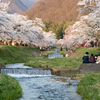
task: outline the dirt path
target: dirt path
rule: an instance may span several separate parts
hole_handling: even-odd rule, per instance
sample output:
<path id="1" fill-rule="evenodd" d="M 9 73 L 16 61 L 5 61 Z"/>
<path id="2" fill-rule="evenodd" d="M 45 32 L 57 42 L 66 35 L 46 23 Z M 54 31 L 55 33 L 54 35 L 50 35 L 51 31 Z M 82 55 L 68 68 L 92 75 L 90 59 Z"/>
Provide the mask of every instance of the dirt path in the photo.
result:
<path id="1" fill-rule="evenodd" d="M 41 56 L 41 52 L 40 51 L 36 52 L 30 52 L 26 50 L 22 50 L 36 57 Z"/>
<path id="2" fill-rule="evenodd" d="M 71 53 L 70 52 L 69 57 L 74 57 L 79 53 L 74 52 L 76 53 Z"/>
<path id="3" fill-rule="evenodd" d="M 41 52 L 33 52 L 29 54 L 36 56 L 35 57 L 41 56 Z"/>

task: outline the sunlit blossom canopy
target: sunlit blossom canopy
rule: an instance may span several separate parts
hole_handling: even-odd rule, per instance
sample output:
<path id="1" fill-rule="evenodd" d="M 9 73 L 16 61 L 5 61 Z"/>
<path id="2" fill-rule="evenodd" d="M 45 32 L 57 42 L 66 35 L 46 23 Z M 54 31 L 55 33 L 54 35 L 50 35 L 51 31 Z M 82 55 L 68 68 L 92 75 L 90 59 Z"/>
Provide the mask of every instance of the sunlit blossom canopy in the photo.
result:
<path id="1" fill-rule="evenodd" d="M 78 15 L 79 21 L 75 22 L 75 24 L 71 26 L 68 27 L 65 31 L 66 35 L 64 37 L 64 43 L 68 45 L 68 46 L 79 45 L 84 43 L 85 42 L 87 46 L 90 43 L 88 42 L 94 41 L 98 39 L 99 41 L 100 37 L 100 0 L 80 0 L 77 5 L 79 6 L 79 17 Z"/>
<path id="2" fill-rule="evenodd" d="M 1 0 L 0 1 L 0 40 L 4 42 L 8 42 L 12 40 L 18 42 L 16 43 L 21 43 L 23 40 L 23 43 L 32 44 L 40 46 L 51 46 L 55 45 L 55 44 L 57 40 L 54 33 L 50 32 L 44 32 L 41 28 L 45 26 L 40 18 L 36 18 L 35 20 L 28 20 L 27 16 L 25 16 L 17 14 L 8 14 L 7 11 L 9 8 L 10 2 L 8 3 L 2 3 Z"/>

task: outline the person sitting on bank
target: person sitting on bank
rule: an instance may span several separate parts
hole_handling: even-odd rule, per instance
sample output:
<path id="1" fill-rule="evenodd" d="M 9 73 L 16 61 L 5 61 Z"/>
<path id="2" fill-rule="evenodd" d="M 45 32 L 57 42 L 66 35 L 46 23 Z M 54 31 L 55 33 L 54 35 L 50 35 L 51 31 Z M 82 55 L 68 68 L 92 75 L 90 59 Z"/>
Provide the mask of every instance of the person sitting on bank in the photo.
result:
<path id="1" fill-rule="evenodd" d="M 93 54 L 91 54 L 90 61 L 90 63 L 95 63 L 95 58 Z"/>
<path id="2" fill-rule="evenodd" d="M 60 51 L 62 51 L 62 47 L 61 46 Z"/>
<path id="3" fill-rule="evenodd" d="M 97 58 L 97 63 L 96 61 L 97 64 L 100 63 L 100 53 Z"/>
<path id="4" fill-rule="evenodd" d="M 71 48 L 70 53 L 73 53 L 73 49 L 72 50 Z"/>
<path id="5" fill-rule="evenodd" d="M 88 54 L 90 53 L 86 52 L 82 59 L 83 59 L 83 63 L 89 63 L 89 58 Z"/>
<path id="6" fill-rule="evenodd" d="M 97 57 L 99 56 L 95 55 L 95 62 L 97 62 Z"/>

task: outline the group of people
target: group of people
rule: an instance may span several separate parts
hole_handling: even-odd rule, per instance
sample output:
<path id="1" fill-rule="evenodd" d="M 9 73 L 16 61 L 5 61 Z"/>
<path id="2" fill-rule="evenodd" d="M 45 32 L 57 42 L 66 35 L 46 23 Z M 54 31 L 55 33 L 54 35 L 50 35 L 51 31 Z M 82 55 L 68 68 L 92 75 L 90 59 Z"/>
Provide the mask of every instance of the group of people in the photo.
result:
<path id="1" fill-rule="evenodd" d="M 40 47 L 40 51 L 46 51 L 50 48 L 47 47 Z"/>
<path id="2" fill-rule="evenodd" d="M 90 60 L 88 54 L 90 53 L 86 52 L 82 59 L 83 59 L 83 63 L 100 63 L 100 53 L 99 55 L 95 55 L 95 56 L 92 54 L 91 53 Z"/>
<path id="3" fill-rule="evenodd" d="M 70 49 L 66 47 L 67 48 L 63 48 L 61 46 L 60 51 L 64 51 L 64 49 L 67 51 L 71 51 L 69 52 L 71 53 L 75 52 L 76 48 L 74 46 L 74 49 Z"/>
<path id="4" fill-rule="evenodd" d="M 60 50 L 61 51 L 63 51 L 65 49 L 61 47 Z M 68 51 L 69 50 L 66 46 L 65 50 Z"/>

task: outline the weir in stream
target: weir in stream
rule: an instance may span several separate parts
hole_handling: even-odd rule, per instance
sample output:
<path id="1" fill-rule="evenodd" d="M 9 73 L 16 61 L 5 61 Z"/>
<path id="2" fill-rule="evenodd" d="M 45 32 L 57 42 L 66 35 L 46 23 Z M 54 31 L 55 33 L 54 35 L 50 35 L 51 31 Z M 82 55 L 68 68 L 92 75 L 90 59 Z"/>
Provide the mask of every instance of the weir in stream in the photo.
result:
<path id="1" fill-rule="evenodd" d="M 20 63 L 22 64 L 12 64 L 6 65 L 6 67 L 2 69 L 1 68 L 1 73 L 7 74 L 11 76 L 16 78 L 16 81 L 17 79 L 19 83 L 20 83 L 23 90 L 23 94 L 22 98 L 18 99 L 21 100 L 83 100 L 79 94 L 77 92 L 76 94 L 77 85 L 79 81 L 77 80 L 73 80 L 69 77 L 56 76 L 52 75 L 51 76 L 51 71 L 49 70 L 33 68 L 32 67 L 24 66 L 24 63 Z"/>

